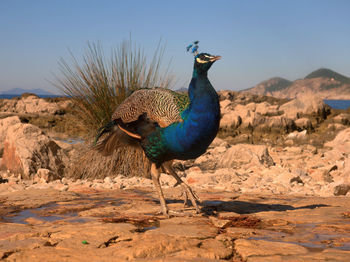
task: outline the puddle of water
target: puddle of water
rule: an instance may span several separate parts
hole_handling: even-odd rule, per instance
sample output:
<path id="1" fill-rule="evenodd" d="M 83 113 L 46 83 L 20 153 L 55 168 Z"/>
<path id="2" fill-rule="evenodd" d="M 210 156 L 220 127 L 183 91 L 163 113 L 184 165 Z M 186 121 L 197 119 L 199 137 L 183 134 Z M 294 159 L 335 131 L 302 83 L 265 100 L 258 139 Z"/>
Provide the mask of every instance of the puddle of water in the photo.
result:
<path id="1" fill-rule="evenodd" d="M 86 223 L 94 220 L 91 218 L 75 218 L 73 219 L 68 219 L 67 221 L 71 223 Z"/>
<path id="2" fill-rule="evenodd" d="M 92 219 L 84 218 L 79 218 L 77 214 L 81 211 L 102 207 L 109 206 L 120 206 L 128 202 L 123 198 L 102 197 L 98 195 L 94 195 L 96 196 L 84 197 L 67 202 L 50 203 L 46 205 L 42 206 L 38 208 L 27 209 L 14 213 L 8 215 L 8 216 L 0 218 L 1 220 L 6 222 L 24 224 L 28 224 L 27 219 L 31 218 L 39 221 L 48 222 L 52 222 L 62 220 L 66 220 L 67 222 L 78 223 L 83 223 L 88 222 Z M 130 222 L 140 225 L 140 227 L 150 227 L 153 226 L 152 222 L 148 221 L 145 222 L 140 219 L 139 220 L 135 219 L 135 220 Z M 151 230 L 148 228 L 146 228 L 146 230 Z"/>
<path id="3" fill-rule="evenodd" d="M 271 233 L 270 235 L 258 237 L 251 237 L 248 239 L 259 240 L 263 240 L 273 242 L 279 242 L 295 244 L 300 245 L 306 248 L 311 252 L 319 252 L 327 248 L 331 248 L 349 251 L 350 249 L 350 241 L 346 241 L 342 242 L 342 238 L 350 239 L 350 235 L 334 234 L 327 234 L 323 233 L 321 234 L 317 233 L 313 233 L 315 237 L 311 239 L 303 238 L 302 233 L 300 236 L 300 241 L 304 241 L 304 242 L 284 240 L 285 234 L 279 232 L 278 234 Z M 306 225 L 310 227 L 312 225 Z"/>
<path id="4" fill-rule="evenodd" d="M 306 248 L 311 252 L 318 252 L 323 251 L 326 247 L 327 249 L 326 245 L 320 244 L 310 243 L 306 242 L 302 242 L 284 241 L 276 239 L 271 238 L 273 237 L 268 236 L 264 236 L 262 237 L 251 237 L 247 239 L 252 240 L 263 240 L 271 242 L 282 243 L 296 244 L 302 246 Z"/>
<path id="5" fill-rule="evenodd" d="M 12 223 L 24 224 L 28 224 L 27 219 L 31 218 L 39 221 L 48 222 L 52 222 L 60 220 L 70 219 L 69 222 L 83 223 L 87 222 L 86 219 L 81 218 L 77 218 L 78 215 L 76 210 L 70 210 L 69 207 L 70 204 L 73 205 L 72 203 L 67 204 L 67 208 L 66 212 L 61 212 L 65 207 L 65 205 L 60 205 L 56 203 L 51 203 L 46 205 L 45 205 L 38 208 L 28 209 L 23 210 L 16 213 L 11 214 L 8 216 L 3 218 L 4 221 Z"/>
<path id="6" fill-rule="evenodd" d="M 15 216 L 11 217 L 5 218 L 5 220 L 12 223 L 27 224 L 29 223 L 26 220 L 29 218 L 33 218 L 37 220 L 48 222 L 51 222 L 64 219 L 66 217 L 60 216 L 41 216 L 37 213 L 38 209 L 26 209 L 28 210 L 24 210 L 16 214 Z"/>

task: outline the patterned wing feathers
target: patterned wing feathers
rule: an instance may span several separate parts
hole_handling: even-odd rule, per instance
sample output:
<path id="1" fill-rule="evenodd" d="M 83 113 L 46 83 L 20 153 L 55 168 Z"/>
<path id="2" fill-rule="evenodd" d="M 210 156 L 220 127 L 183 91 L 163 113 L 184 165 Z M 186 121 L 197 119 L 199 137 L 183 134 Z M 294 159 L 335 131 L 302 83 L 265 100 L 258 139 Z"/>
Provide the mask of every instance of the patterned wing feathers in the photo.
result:
<path id="1" fill-rule="evenodd" d="M 128 123 L 136 121 L 142 114 L 147 114 L 147 117 L 153 121 L 157 122 L 160 127 L 165 127 L 175 122 L 183 121 L 180 114 L 188 104 L 186 101 L 190 101 L 186 95 L 177 93 L 167 89 L 157 88 L 155 89 L 143 89 L 136 91 L 126 99 L 124 101 L 117 109 L 112 116 L 112 120 L 120 119 L 124 123 Z"/>

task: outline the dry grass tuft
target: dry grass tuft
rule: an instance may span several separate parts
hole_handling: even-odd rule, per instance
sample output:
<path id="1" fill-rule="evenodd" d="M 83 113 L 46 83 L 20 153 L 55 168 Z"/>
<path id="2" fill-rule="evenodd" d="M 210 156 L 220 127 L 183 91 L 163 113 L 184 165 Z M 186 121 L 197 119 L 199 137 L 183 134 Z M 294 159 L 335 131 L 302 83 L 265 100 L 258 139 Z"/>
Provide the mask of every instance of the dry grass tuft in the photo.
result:
<path id="1" fill-rule="evenodd" d="M 114 177 L 120 174 L 130 177 L 133 176 L 138 176 L 150 178 L 150 162 L 144 155 L 142 148 L 126 147 L 122 147 L 118 149 L 110 156 L 104 156 L 95 150 L 91 150 L 88 146 L 83 146 L 77 156 L 72 162 L 72 164 L 66 175 L 67 177 L 75 179 L 86 179 L 90 180 L 98 178 L 110 177 Z"/>
<path id="2" fill-rule="evenodd" d="M 87 133 L 94 133 L 100 127 L 109 122 L 112 114 L 118 105 L 136 89 L 147 87 L 151 88 L 158 87 L 169 88 L 174 79 L 169 73 L 168 68 L 163 72 L 160 71 L 162 63 L 161 63 L 164 52 L 164 46 L 158 45 L 150 64 L 144 53 L 140 47 L 133 46 L 131 40 L 123 42 L 117 49 L 113 49 L 110 60 L 106 59 L 101 45 L 97 44 L 88 44 L 88 48 L 82 59 L 80 64 L 71 52 L 73 66 L 63 59 L 59 60 L 59 69 L 62 75 L 60 78 L 56 76 L 56 80 L 53 84 L 61 90 L 66 95 L 72 98 L 76 106 L 76 110 L 75 114 L 77 121 L 85 129 Z"/>
<path id="3" fill-rule="evenodd" d="M 52 83 L 65 94 L 73 99 L 75 106 L 73 115 L 75 119 L 71 124 L 76 126 L 83 130 L 91 138 L 96 135 L 98 128 L 109 122 L 112 114 L 119 104 L 135 90 L 146 87 L 151 88 L 155 87 L 170 88 L 174 78 L 169 74 L 169 64 L 164 71 L 161 63 L 165 48 L 160 42 L 152 58 L 149 62 L 143 50 L 135 45 L 130 41 L 123 41 L 121 45 L 112 50 L 110 59 L 106 59 L 101 44 L 88 44 L 88 48 L 80 63 L 71 52 L 72 66 L 62 58 L 59 62 L 60 77 L 55 76 L 56 81 Z M 144 156 L 141 148 L 120 148 L 110 157 L 101 156 L 87 147 L 80 152 L 80 157 L 72 166 L 69 176 L 76 178 L 101 178 L 121 174 L 129 176 L 148 176 L 148 161 Z"/>

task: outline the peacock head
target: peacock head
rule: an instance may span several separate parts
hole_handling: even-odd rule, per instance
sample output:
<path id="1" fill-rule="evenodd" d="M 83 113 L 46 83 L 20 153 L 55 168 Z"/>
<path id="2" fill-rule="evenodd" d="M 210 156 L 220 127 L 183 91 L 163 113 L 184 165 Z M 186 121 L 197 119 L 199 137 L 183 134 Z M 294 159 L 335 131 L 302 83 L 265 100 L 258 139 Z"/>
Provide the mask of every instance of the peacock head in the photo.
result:
<path id="1" fill-rule="evenodd" d="M 194 71 L 198 74 L 206 74 L 214 62 L 222 58 L 220 57 L 222 56 L 214 56 L 207 53 L 201 53 L 195 56 L 194 67 Z"/>

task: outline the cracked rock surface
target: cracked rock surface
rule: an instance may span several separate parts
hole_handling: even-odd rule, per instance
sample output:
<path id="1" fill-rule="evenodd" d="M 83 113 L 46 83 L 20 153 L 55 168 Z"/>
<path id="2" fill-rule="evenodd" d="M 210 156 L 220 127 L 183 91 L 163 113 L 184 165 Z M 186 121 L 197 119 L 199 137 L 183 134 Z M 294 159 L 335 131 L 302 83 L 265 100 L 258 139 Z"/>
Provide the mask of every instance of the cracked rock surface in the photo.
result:
<path id="1" fill-rule="evenodd" d="M 166 218 L 159 214 L 159 202 L 151 187 L 143 187 L 130 189 L 98 190 L 82 186 L 73 191 L 63 191 L 52 189 L 30 189 L 4 193 L 0 194 L 0 260 L 5 261 L 350 261 L 350 220 L 349 209 L 350 199 L 344 196 L 330 197 L 284 196 L 260 194 L 234 194 L 229 191 L 211 190 L 196 190 L 202 201 L 202 214 L 196 215 L 193 207 L 184 207 L 179 198 L 180 188 L 168 188 L 164 191 L 170 210 L 176 211 L 176 215 Z"/>

